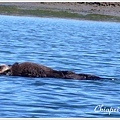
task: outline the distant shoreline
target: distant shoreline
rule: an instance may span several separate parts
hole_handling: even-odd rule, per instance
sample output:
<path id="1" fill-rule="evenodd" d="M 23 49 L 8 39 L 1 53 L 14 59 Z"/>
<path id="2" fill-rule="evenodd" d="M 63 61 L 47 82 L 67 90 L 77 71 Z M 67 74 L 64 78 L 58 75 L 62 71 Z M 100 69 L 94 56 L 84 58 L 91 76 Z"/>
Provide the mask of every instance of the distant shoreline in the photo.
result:
<path id="1" fill-rule="evenodd" d="M 109 3 L 111 2 L 98 2 L 94 3 L 90 2 L 91 3 L 75 2 L 0 2 L 0 14 L 2 15 L 6 15 L 23 16 L 27 16 L 32 17 L 30 16 L 41 17 L 46 17 L 63 18 L 67 18 L 81 20 L 86 20 L 103 21 L 107 21 L 120 22 L 120 3 L 115 2 Z"/>

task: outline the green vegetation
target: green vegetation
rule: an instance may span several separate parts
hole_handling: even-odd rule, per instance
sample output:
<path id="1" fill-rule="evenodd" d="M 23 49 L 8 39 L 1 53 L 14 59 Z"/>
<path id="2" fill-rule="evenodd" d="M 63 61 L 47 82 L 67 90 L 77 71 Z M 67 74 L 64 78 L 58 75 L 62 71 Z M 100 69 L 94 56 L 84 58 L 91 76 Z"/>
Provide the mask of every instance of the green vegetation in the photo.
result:
<path id="1" fill-rule="evenodd" d="M 29 9 L 31 10 L 19 8 L 15 6 L 1 5 L 0 6 L 0 14 L 11 15 L 28 15 L 32 16 L 45 17 L 52 17 L 67 18 L 81 19 L 90 20 L 105 21 L 119 21 L 120 23 L 120 17 L 114 16 L 105 15 L 95 14 L 90 14 L 84 15 L 76 13 L 72 13 L 65 11 L 59 11 L 44 9 L 45 10 L 39 9 L 33 9 L 35 10 Z"/>
<path id="2" fill-rule="evenodd" d="M 55 17 L 70 18 L 79 18 L 84 16 L 82 15 L 80 15 L 76 13 L 70 13 L 66 11 L 62 11 L 48 10 L 37 9 L 33 10 L 29 9 L 31 10 L 26 9 L 22 9 L 18 8 L 15 6 L 0 6 L 0 14 L 14 15 L 18 14 L 19 15 L 28 15 L 42 17 L 46 17 L 44 16 L 51 17 Z"/>
<path id="3" fill-rule="evenodd" d="M 18 7 L 12 6 L 8 6 L 0 5 L 0 14 L 12 14 L 16 13 L 18 9 L 16 8 Z"/>
<path id="4" fill-rule="evenodd" d="M 76 18 L 80 17 L 80 15 L 76 13 L 70 13 L 66 11 L 60 11 L 46 10 L 42 10 L 39 9 L 35 10 L 20 10 L 20 13 L 22 13 L 22 15 L 30 15 L 44 17 L 45 16 L 56 17 L 60 17 L 65 18 L 63 17 L 68 18 Z"/>
<path id="5" fill-rule="evenodd" d="M 120 23 L 120 17 L 107 15 L 93 14 L 89 14 L 85 16 L 87 17 L 85 18 L 89 18 L 87 19 L 91 20 L 104 21 L 119 21 Z"/>

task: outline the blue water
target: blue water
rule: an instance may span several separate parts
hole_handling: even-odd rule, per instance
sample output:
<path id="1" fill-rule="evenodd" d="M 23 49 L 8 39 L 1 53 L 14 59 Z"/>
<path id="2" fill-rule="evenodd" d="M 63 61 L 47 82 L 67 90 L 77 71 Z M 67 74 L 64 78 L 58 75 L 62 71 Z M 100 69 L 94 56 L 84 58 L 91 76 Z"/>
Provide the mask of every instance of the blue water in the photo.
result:
<path id="1" fill-rule="evenodd" d="M 88 73 L 102 77 L 111 78 L 115 78 L 115 80 L 104 80 L 100 81 L 88 80 L 70 80 L 47 78 L 30 78 L 6 76 L 0 76 L 0 118 L 56 118 L 69 118 L 94 117 L 98 118 L 109 117 L 120 117 L 120 50 L 120 23 L 110 22 L 106 22 L 84 21 L 65 19 L 49 18 L 25 17 L 9 16 L 0 16 L 0 64 L 12 64 L 15 62 L 23 62 L 27 61 L 42 64 L 57 70 L 69 70 L 73 71 L 77 73 Z M 114 109 L 114 112 L 109 113 L 106 109 L 110 109 Z M 104 110 L 103 111 L 97 106 L 103 106 Z"/>

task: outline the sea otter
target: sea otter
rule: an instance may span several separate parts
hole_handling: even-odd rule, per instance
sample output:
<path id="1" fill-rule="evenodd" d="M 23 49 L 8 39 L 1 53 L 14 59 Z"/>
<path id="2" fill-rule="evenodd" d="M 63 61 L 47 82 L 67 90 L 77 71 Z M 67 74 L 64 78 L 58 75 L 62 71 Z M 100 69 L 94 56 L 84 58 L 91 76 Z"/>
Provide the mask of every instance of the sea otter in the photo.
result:
<path id="1" fill-rule="evenodd" d="M 62 71 L 54 70 L 51 68 L 41 65 L 34 63 L 28 62 L 24 62 L 22 63 L 15 63 L 12 65 L 0 65 L 0 73 L 1 75 L 16 76 L 31 77 L 36 77 L 45 78 L 43 77 L 51 78 L 55 78 L 70 79 L 86 80 L 98 80 L 103 78 L 100 78 L 100 77 L 89 74 L 77 74 L 73 72 L 69 71 Z"/>

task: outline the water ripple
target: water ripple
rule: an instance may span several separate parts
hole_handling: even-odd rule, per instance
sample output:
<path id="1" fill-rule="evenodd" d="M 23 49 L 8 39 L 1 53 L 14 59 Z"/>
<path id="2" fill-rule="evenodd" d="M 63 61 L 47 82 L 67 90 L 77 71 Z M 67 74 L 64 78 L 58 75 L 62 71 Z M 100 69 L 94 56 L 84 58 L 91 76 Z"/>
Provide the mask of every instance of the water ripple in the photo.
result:
<path id="1" fill-rule="evenodd" d="M 0 37 L 1 41 L 0 48 L 0 62 L 7 64 L 12 64 L 17 61 L 18 62 L 22 62 L 27 61 L 34 62 L 48 66 L 58 70 L 70 70 L 79 73 L 88 73 L 108 78 L 117 78 L 116 80 L 112 80 L 94 81 L 92 80 L 88 81 L 70 80 L 47 78 L 36 78 L 16 77 L 12 77 L 0 76 L 0 102 L 1 100 L 0 109 L 0 117 L 7 118 L 16 118 L 20 117 L 25 118 L 39 118 L 60 117 L 58 118 L 67 117 L 95 117 L 93 118 L 102 117 L 119 117 L 120 113 L 118 112 L 109 114 L 104 112 L 95 113 L 94 108 L 98 105 L 102 104 L 105 106 L 116 108 L 120 106 L 119 97 L 120 89 L 119 91 L 120 80 L 119 69 L 120 71 L 119 56 L 120 51 L 119 46 L 120 46 L 119 39 L 120 37 L 119 32 L 120 24 L 118 23 L 87 21 L 71 20 L 63 19 L 41 18 L 27 17 L 1 16 L 0 21 Z"/>

